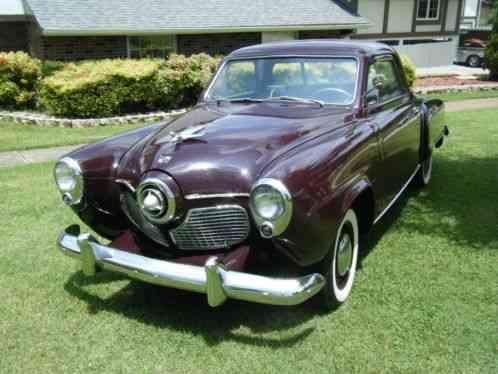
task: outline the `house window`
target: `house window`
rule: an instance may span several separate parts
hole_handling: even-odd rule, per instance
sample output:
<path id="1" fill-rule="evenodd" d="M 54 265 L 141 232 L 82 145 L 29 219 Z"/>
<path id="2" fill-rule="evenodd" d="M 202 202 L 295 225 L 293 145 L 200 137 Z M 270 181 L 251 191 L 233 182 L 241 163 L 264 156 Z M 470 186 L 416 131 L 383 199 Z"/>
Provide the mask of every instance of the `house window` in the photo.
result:
<path id="1" fill-rule="evenodd" d="M 417 16 L 417 20 L 435 20 L 439 19 L 440 0 L 418 0 Z"/>
<path id="2" fill-rule="evenodd" d="M 158 35 L 156 36 L 132 36 L 128 37 L 128 54 L 130 58 L 167 58 L 169 54 L 175 52 L 176 48 L 176 35 Z"/>

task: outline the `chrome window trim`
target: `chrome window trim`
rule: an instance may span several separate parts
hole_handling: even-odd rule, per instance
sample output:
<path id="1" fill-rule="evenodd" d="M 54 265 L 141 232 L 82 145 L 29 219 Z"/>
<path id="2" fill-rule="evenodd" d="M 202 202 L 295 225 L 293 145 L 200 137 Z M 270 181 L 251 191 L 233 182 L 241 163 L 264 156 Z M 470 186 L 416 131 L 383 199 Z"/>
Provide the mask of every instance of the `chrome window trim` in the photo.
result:
<path id="1" fill-rule="evenodd" d="M 157 178 L 147 178 L 141 182 L 136 191 L 136 197 L 138 205 L 145 217 L 150 221 L 154 223 L 161 224 L 165 224 L 173 219 L 176 211 L 176 202 L 175 195 L 166 183 L 161 180 Z M 155 188 L 160 191 L 165 195 L 168 206 L 165 213 L 161 217 L 157 218 L 150 215 L 143 209 L 143 198 L 142 193 L 145 189 L 151 187 Z"/>
<path id="2" fill-rule="evenodd" d="M 325 105 L 338 106 L 346 106 L 346 107 L 354 105 L 358 99 L 358 93 L 360 89 L 359 85 L 361 80 L 359 76 L 360 72 L 360 61 L 359 57 L 352 55 L 333 55 L 321 54 L 313 55 L 291 54 L 289 55 L 265 55 L 245 56 L 228 58 L 223 61 L 202 97 L 202 101 L 208 101 L 209 94 L 216 81 L 227 63 L 234 61 L 240 61 L 260 59 L 274 59 L 297 58 L 310 58 L 323 59 L 327 58 L 344 59 L 353 59 L 356 63 L 356 69 L 355 76 L 356 80 L 355 84 L 355 88 L 351 102 L 347 104 L 343 104 L 325 103 Z"/>
<path id="3" fill-rule="evenodd" d="M 271 178 L 262 178 L 254 184 L 251 190 L 251 198 L 249 206 L 253 217 L 258 227 L 259 228 L 265 224 L 270 224 L 273 229 L 273 236 L 277 236 L 283 233 L 289 225 L 292 218 L 293 206 L 292 197 L 286 186 L 279 180 Z M 253 192 L 262 185 L 266 185 L 271 187 L 278 191 L 282 195 L 284 202 L 284 211 L 282 215 L 272 221 L 259 216 L 253 204 Z"/>

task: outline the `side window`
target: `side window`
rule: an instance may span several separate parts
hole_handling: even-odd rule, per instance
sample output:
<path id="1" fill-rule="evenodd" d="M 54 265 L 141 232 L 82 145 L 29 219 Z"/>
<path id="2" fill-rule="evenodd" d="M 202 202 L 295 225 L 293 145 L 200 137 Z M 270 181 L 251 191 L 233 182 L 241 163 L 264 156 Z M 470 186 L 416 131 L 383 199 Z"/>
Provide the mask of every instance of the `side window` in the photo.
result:
<path id="1" fill-rule="evenodd" d="M 370 65 L 368 77 L 367 89 L 368 95 L 368 102 L 373 102 L 382 103 L 401 95 L 406 92 L 400 80 L 393 62 L 392 60 L 382 60 Z M 375 82 L 377 79 L 383 82 L 380 88 L 375 88 Z"/>

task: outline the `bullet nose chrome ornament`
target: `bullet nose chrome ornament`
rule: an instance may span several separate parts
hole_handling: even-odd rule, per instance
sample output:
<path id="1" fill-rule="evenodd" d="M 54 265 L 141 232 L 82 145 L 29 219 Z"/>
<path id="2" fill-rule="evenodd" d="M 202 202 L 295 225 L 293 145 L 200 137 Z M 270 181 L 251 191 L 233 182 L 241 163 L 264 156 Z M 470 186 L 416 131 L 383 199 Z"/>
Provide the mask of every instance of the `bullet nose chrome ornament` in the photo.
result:
<path id="1" fill-rule="evenodd" d="M 144 194 L 143 203 L 142 209 L 152 216 L 156 217 L 160 217 L 164 213 L 165 209 L 165 202 L 163 197 L 160 191 L 152 189 L 147 189 L 142 193 Z"/>
<path id="2" fill-rule="evenodd" d="M 144 216 L 150 221 L 154 223 L 163 224 L 169 222 L 174 217 L 176 206 L 175 196 L 169 187 L 162 180 L 155 178 L 147 178 L 141 183 L 136 192 L 137 202 Z"/>

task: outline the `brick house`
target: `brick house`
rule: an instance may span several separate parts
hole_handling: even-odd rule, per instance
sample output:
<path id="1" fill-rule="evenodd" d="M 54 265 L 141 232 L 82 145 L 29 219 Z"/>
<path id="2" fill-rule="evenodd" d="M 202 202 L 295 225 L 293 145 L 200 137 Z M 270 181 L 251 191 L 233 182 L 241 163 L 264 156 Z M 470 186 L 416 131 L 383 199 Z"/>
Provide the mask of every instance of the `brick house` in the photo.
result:
<path id="1" fill-rule="evenodd" d="M 463 0 L 201 0 L 0 0 L 0 50 L 25 50 L 42 59 L 59 60 L 74 60 L 119 57 L 166 56 L 172 52 L 189 55 L 195 53 L 225 54 L 244 46 L 272 41 L 296 39 L 336 38 L 345 37 L 381 41 L 394 46 L 410 56 L 420 66 L 442 65 L 451 63 L 455 54 Z"/>

